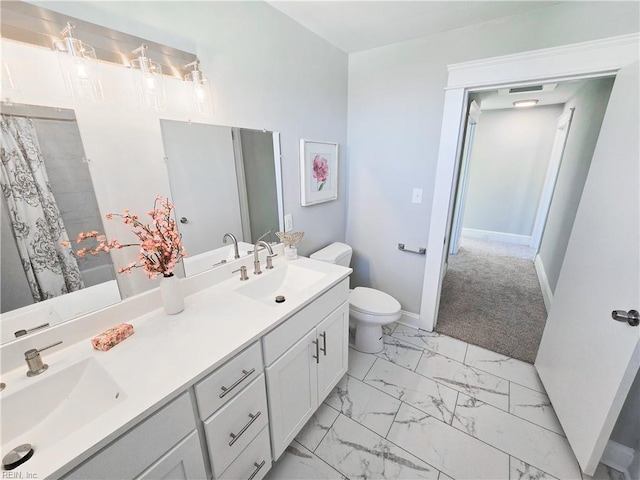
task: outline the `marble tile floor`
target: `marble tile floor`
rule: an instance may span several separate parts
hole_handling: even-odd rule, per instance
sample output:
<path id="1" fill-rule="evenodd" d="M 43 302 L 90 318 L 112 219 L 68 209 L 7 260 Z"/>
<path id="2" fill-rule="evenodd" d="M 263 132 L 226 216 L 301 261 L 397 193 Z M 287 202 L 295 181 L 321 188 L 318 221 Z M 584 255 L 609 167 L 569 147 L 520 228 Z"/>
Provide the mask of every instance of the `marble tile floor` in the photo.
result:
<path id="1" fill-rule="evenodd" d="M 582 474 L 542 385 L 532 365 L 441 335 L 394 324 L 385 329 L 384 351 L 376 355 L 364 354 L 350 348 L 348 373 L 339 383 L 267 475 L 270 480 L 291 479 L 396 479 L 401 480 L 422 479 L 445 480 L 483 479 L 534 480 L 624 480 L 623 474 L 601 464 L 593 477 Z"/>

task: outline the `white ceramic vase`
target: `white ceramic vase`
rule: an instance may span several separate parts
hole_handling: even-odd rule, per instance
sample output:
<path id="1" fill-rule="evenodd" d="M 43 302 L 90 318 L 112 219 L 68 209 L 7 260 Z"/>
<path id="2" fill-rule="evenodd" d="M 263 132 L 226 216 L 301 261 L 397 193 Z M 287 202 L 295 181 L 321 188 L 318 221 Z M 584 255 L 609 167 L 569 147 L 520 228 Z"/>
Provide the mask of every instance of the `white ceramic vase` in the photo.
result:
<path id="1" fill-rule="evenodd" d="M 168 276 L 163 276 L 160 281 L 160 287 L 163 305 L 165 312 L 170 315 L 177 314 L 184 310 L 184 297 L 181 289 L 180 280 L 177 276 L 171 274 Z"/>

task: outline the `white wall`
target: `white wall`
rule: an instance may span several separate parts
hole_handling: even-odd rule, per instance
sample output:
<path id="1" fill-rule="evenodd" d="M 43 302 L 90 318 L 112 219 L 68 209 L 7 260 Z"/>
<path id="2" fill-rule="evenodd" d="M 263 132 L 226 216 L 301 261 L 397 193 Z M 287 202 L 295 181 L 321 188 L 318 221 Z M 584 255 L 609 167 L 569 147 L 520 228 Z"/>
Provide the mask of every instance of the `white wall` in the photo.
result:
<path id="1" fill-rule="evenodd" d="M 372 286 L 388 292 L 398 299 L 406 311 L 419 313 L 424 273 L 424 257 L 400 252 L 395 248 L 399 241 L 411 248 L 425 246 L 430 218 L 444 98 L 448 64 L 602 38 L 639 31 L 639 4 L 627 2 L 565 2 L 526 14 L 497 20 L 350 55 L 349 60 L 349 102 L 348 123 L 349 145 L 349 198 L 347 220 L 347 240 L 354 248 L 354 284 Z M 424 188 L 423 204 L 411 204 L 411 190 L 415 187 Z"/>
<path id="2" fill-rule="evenodd" d="M 300 138 L 334 141 L 346 146 L 347 80 L 347 55 L 263 2 L 37 2 L 42 6 L 82 19 L 196 53 L 201 61 L 201 68 L 213 84 L 215 115 L 209 119 L 194 116 L 192 120 L 281 132 L 285 213 L 293 213 L 294 229 L 306 232 L 299 252 L 307 254 L 335 240 L 344 240 L 346 200 L 344 181 L 340 185 L 338 201 L 302 208 L 300 202 L 298 145 Z M 68 107 L 75 109 L 102 214 L 127 208 L 143 214 L 150 209 L 155 195 L 169 193 L 168 175 L 164 164 L 159 117 L 185 121 L 192 117 L 176 93 L 182 89 L 181 81 L 166 81 L 168 100 L 167 111 L 157 114 L 136 109 L 128 71 L 124 68 L 106 66 L 102 69 L 106 87 L 117 85 L 122 87 L 110 92 L 110 103 L 102 105 L 83 105 L 64 98 L 55 60 L 49 51 L 3 42 L 3 61 L 22 66 L 12 70 L 20 91 L 11 94 L 19 102 Z M 118 276 L 123 295 L 127 296 L 155 286 L 140 271 L 128 276 Z M 106 223 L 109 237 L 126 235 L 129 231 L 113 221 Z M 115 265 L 129 263 L 135 254 L 131 250 L 116 252 Z M 25 47 L 39 52 L 22 61 Z M 341 157 L 341 178 L 346 177 L 345 161 Z"/>
<path id="3" fill-rule="evenodd" d="M 565 105 L 565 113 L 571 108 L 575 108 L 573 119 L 570 128 L 544 232 L 540 247 L 539 253 L 552 293 L 556 286 L 576 214 L 586 179 L 613 83 L 613 78 L 589 80 Z"/>
<path id="4" fill-rule="evenodd" d="M 541 193 L 543 188 L 558 118 L 563 110 L 561 104 L 528 108 L 488 110 L 482 112 L 476 127 L 471 153 L 465 214 L 462 224 L 464 228 L 525 236 L 530 237 L 535 220 Z"/>

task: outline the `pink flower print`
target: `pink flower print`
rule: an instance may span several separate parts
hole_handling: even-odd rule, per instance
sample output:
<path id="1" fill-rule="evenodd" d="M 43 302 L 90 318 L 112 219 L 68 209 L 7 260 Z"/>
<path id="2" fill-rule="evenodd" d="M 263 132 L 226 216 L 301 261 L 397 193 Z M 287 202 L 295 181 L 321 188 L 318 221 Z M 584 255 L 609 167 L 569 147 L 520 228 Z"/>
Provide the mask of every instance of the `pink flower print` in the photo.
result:
<path id="1" fill-rule="evenodd" d="M 329 169 L 329 165 L 327 159 L 319 155 L 316 155 L 313 160 L 313 177 L 317 180 L 318 186 L 318 191 L 321 191 L 327 180 Z"/>

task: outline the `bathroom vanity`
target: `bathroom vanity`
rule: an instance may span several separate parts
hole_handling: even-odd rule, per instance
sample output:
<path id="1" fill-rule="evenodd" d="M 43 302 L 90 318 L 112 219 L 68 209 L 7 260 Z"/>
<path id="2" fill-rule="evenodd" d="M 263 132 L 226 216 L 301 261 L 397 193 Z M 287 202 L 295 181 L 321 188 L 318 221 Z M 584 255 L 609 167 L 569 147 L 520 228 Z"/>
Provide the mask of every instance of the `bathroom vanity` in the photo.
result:
<path id="1" fill-rule="evenodd" d="M 162 311 L 158 289 L 127 299 L 119 304 L 2 346 L 4 392 L 0 393 L 2 405 L 2 454 L 23 443 L 32 443 L 35 452 L 32 458 L 11 472 L 13 476 L 76 479 L 103 478 L 213 478 L 217 479 L 262 478 L 347 370 L 348 332 L 348 268 L 302 258 L 287 262 L 280 254 L 274 262 L 274 268 L 253 276 L 250 256 L 183 280 L 186 308 L 181 314 L 169 316 Z M 92 350 L 90 338 L 109 326 L 124 320 L 133 325 L 136 333 L 107 352 Z M 27 378 L 23 352 L 62 339 L 63 344 L 41 354 L 50 369 L 34 378 Z M 250 272 L 247 282 L 232 272 L 244 264 Z M 275 303 L 275 295 L 285 295 L 285 302 Z"/>

